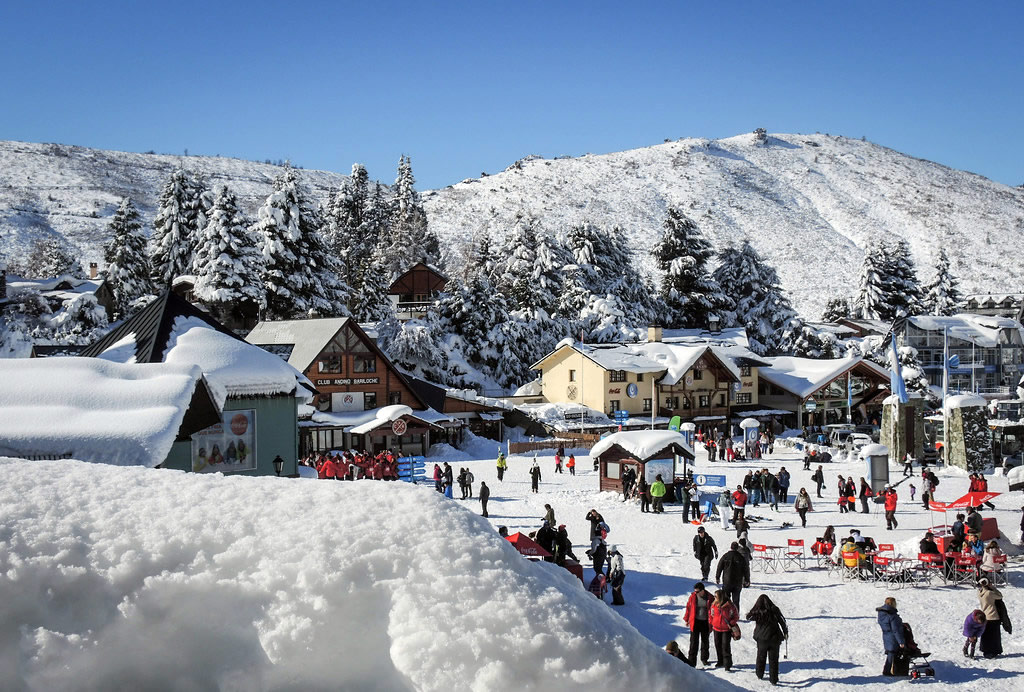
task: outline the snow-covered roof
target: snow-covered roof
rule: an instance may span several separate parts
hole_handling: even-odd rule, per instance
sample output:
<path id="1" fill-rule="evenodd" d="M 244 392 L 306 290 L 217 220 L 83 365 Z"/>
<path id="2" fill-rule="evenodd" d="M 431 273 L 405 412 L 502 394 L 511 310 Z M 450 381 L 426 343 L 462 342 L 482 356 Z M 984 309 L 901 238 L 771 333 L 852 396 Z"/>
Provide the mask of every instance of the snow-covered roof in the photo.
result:
<path id="1" fill-rule="evenodd" d="M 354 427 L 348 431 L 354 434 L 365 434 L 374 430 L 383 424 L 394 421 L 405 415 L 413 414 L 411 407 L 399 404 L 385 406 L 374 410 L 374 417 L 370 420 Z"/>
<path id="2" fill-rule="evenodd" d="M 889 454 L 889 449 L 887 446 L 880 444 L 869 444 L 862 447 L 858 453 L 860 458 L 866 458 L 870 456 L 881 456 Z"/>
<path id="3" fill-rule="evenodd" d="M 987 407 L 988 401 L 979 395 L 973 394 L 961 394 L 952 396 L 946 398 L 943 405 L 946 411 L 966 407 Z"/>
<path id="4" fill-rule="evenodd" d="M 998 345 L 1001 332 L 1006 329 L 1021 329 L 1022 325 L 1014 319 L 965 313 L 946 317 L 921 315 L 909 318 L 909 322 L 919 329 L 942 333 L 944 329 L 948 330 L 949 338 L 970 342 L 983 347 L 992 348 Z"/>
<path id="5" fill-rule="evenodd" d="M 42 293 L 65 292 L 72 296 L 83 293 L 94 293 L 98 287 L 102 283 L 102 279 L 88 279 L 78 278 L 70 274 L 66 274 L 58 277 L 41 279 L 27 279 L 11 275 L 7 275 L 7 287 L 9 292 L 13 294 L 21 291 L 32 290 Z"/>
<path id="6" fill-rule="evenodd" d="M 259 345 L 293 345 L 287 362 L 301 372 L 306 370 L 324 348 L 349 320 L 347 317 L 276 321 L 265 321 L 258 323 L 246 337 L 247 343 Z"/>
<path id="7" fill-rule="evenodd" d="M 859 357 L 836 359 L 814 359 L 789 356 L 765 358 L 772 365 L 759 369 L 759 377 L 785 390 L 802 399 L 806 398 L 843 374 L 859 365 L 871 369 L 880 377 L 889 378 L 889 371 L 876 364 Z"/>
<path id="8" fill-rule="evenodd" d="M 223 406 L 226 397 L 267 396 L 296 393 L 300 380 L 312 390 L 312 385 L 301 373 L 278 357 L 250 344 L 212 329 L 204 322 L 192 317 L 177 317 L 163 359 L 166 363 L 198 364 L 206 376 L 219 406 Z"/>
<path id="9" fill-rule="evenodd" d="M 93 358 L 67 357 L 47 359 L 0 359 L 0 455 L 59 457 L 69 455 L 80 460 L 125 465 L 155 466 L 165 460 L 178 433 L 197 388 L 205 389 L 201 368 L 193 364 L 133 364 L 115 363 Z"/>
<path id="10" fill-rule="evenodd" d="M 671 452 L 677 449 L 693 459 L 693 453 L 692 448 L 680 432 L 667 430 L 638 430 L 614 433 L 598 441 L 590 450 L 590 457 L 598 457 L 613 446 L 618 446 L 638 460 L 645 461 L 667 450 Z"/>
<path id="11" fill-rule="evenodd" d="M 729 346 L 749 347 L 749 342 L 745 327 L 732 327 L 713 332 L 702 329 L 662 329 L 662 341 L 666 343 L 675 343 L 695 345 L 702 344 Z"/>

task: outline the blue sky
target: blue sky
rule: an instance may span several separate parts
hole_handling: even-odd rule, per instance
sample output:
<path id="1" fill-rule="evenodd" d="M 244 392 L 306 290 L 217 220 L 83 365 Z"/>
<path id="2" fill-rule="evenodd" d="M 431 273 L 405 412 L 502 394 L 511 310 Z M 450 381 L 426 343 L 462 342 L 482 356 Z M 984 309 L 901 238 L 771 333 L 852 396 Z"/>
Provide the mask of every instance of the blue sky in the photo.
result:
<path id="1" fill-rule="evenodd" d="M 771 132 L 826 132 L 871 140 L 904 152 L 1015 185 L 1024 184 L 1024 139 L 1019 131 L 1024 102 L 1023 3 L 867 2 L 492 2 L 181 2 L 6 2 L 0 10 L 0 139 L 50 141 L 121 150 L 223 155 L 254 159 L 290 159 L 299 166 L 347 172 L 354 160 L 366 164 L 373 178 L 392 181 L 400 154 L 409 154 L 421 190 L 500 170 L 528 153 L 549 156 L 618 151 L 681 137 L 726 137 L 764 127 Z"/>

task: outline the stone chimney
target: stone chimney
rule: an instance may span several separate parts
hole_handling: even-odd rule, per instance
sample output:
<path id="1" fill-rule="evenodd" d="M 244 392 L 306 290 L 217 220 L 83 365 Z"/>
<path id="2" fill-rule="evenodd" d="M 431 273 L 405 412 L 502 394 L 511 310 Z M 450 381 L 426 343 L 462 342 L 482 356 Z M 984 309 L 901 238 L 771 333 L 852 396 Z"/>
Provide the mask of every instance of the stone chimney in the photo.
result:
<path id="1" fill-rule="evenodd" d="M 708 331 L 711 333 L 720 333 L 720 318 L 715 314 L 708 314 Z"/>
<path id="2" fill-rule="evenodd" d="M 89 267 L 89 279 L 96 279 L 98 272 L 98 262 L 90 262 Z"/>
<path id="3" fill-rule="evenodd" d="M 663 328 L 660 326 L 653 325 L 648 327 L 648 342 L 661 342 L 663 337 Z"/>

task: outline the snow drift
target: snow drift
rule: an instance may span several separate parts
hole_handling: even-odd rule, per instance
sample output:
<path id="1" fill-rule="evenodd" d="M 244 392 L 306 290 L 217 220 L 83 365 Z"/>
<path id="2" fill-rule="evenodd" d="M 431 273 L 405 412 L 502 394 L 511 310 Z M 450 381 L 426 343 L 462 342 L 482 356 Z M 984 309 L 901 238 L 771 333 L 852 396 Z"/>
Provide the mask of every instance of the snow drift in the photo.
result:
<path id="1" fill-rule="evenodd" d="M 5 459 L 0 468 L 0 689 L 208 689 L 509 690 L 736 689 L 670 658 L 603 603 L 585 592 L 576 578 L 554 565 L 527 562 L 485 520 L 426 488 L 379 482 L 340 483 L 198 475 L 74 462 L 29 462 Z"/>

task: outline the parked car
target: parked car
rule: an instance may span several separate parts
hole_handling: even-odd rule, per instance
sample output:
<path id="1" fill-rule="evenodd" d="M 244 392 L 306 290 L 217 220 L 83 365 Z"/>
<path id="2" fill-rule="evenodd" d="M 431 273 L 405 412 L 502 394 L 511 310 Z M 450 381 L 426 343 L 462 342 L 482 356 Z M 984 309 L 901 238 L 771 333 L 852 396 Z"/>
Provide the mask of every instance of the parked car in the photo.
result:
<path id="1" fill-rule="evenodd" d="M 867 435 L 873 442 L 878 443 L 880 439 L 880 427 L 876 425 L 864 424 L 855 426 L 855 432 Z"/>
<path id="2" fill-rule="evenodd" d="M 1024 465 L 1024 453 L 1018 452 L 1017 454 L 1004 456 L 1002 462 L 1003 469 L 1002 471 L 1003 475 L 1007 475 L 1011 469 Z"/>
<path id="3" fill-rule="evenodd" d="M 840 447 L 844 446 L 849 435 L 854 434 L 854 429 L 851 427 L 839 427 L 827 426 L 830 428 L 829 439 L 830 445 L 834 447 Z"/>
<path id="4" fill-rule="evenodd" d="M 858 452 L 864 447 L 875 442 L 870 436 L 862 433 L 854 432 L 849 435 L 846 440 L 846 447 L 848 452 Z"/>

